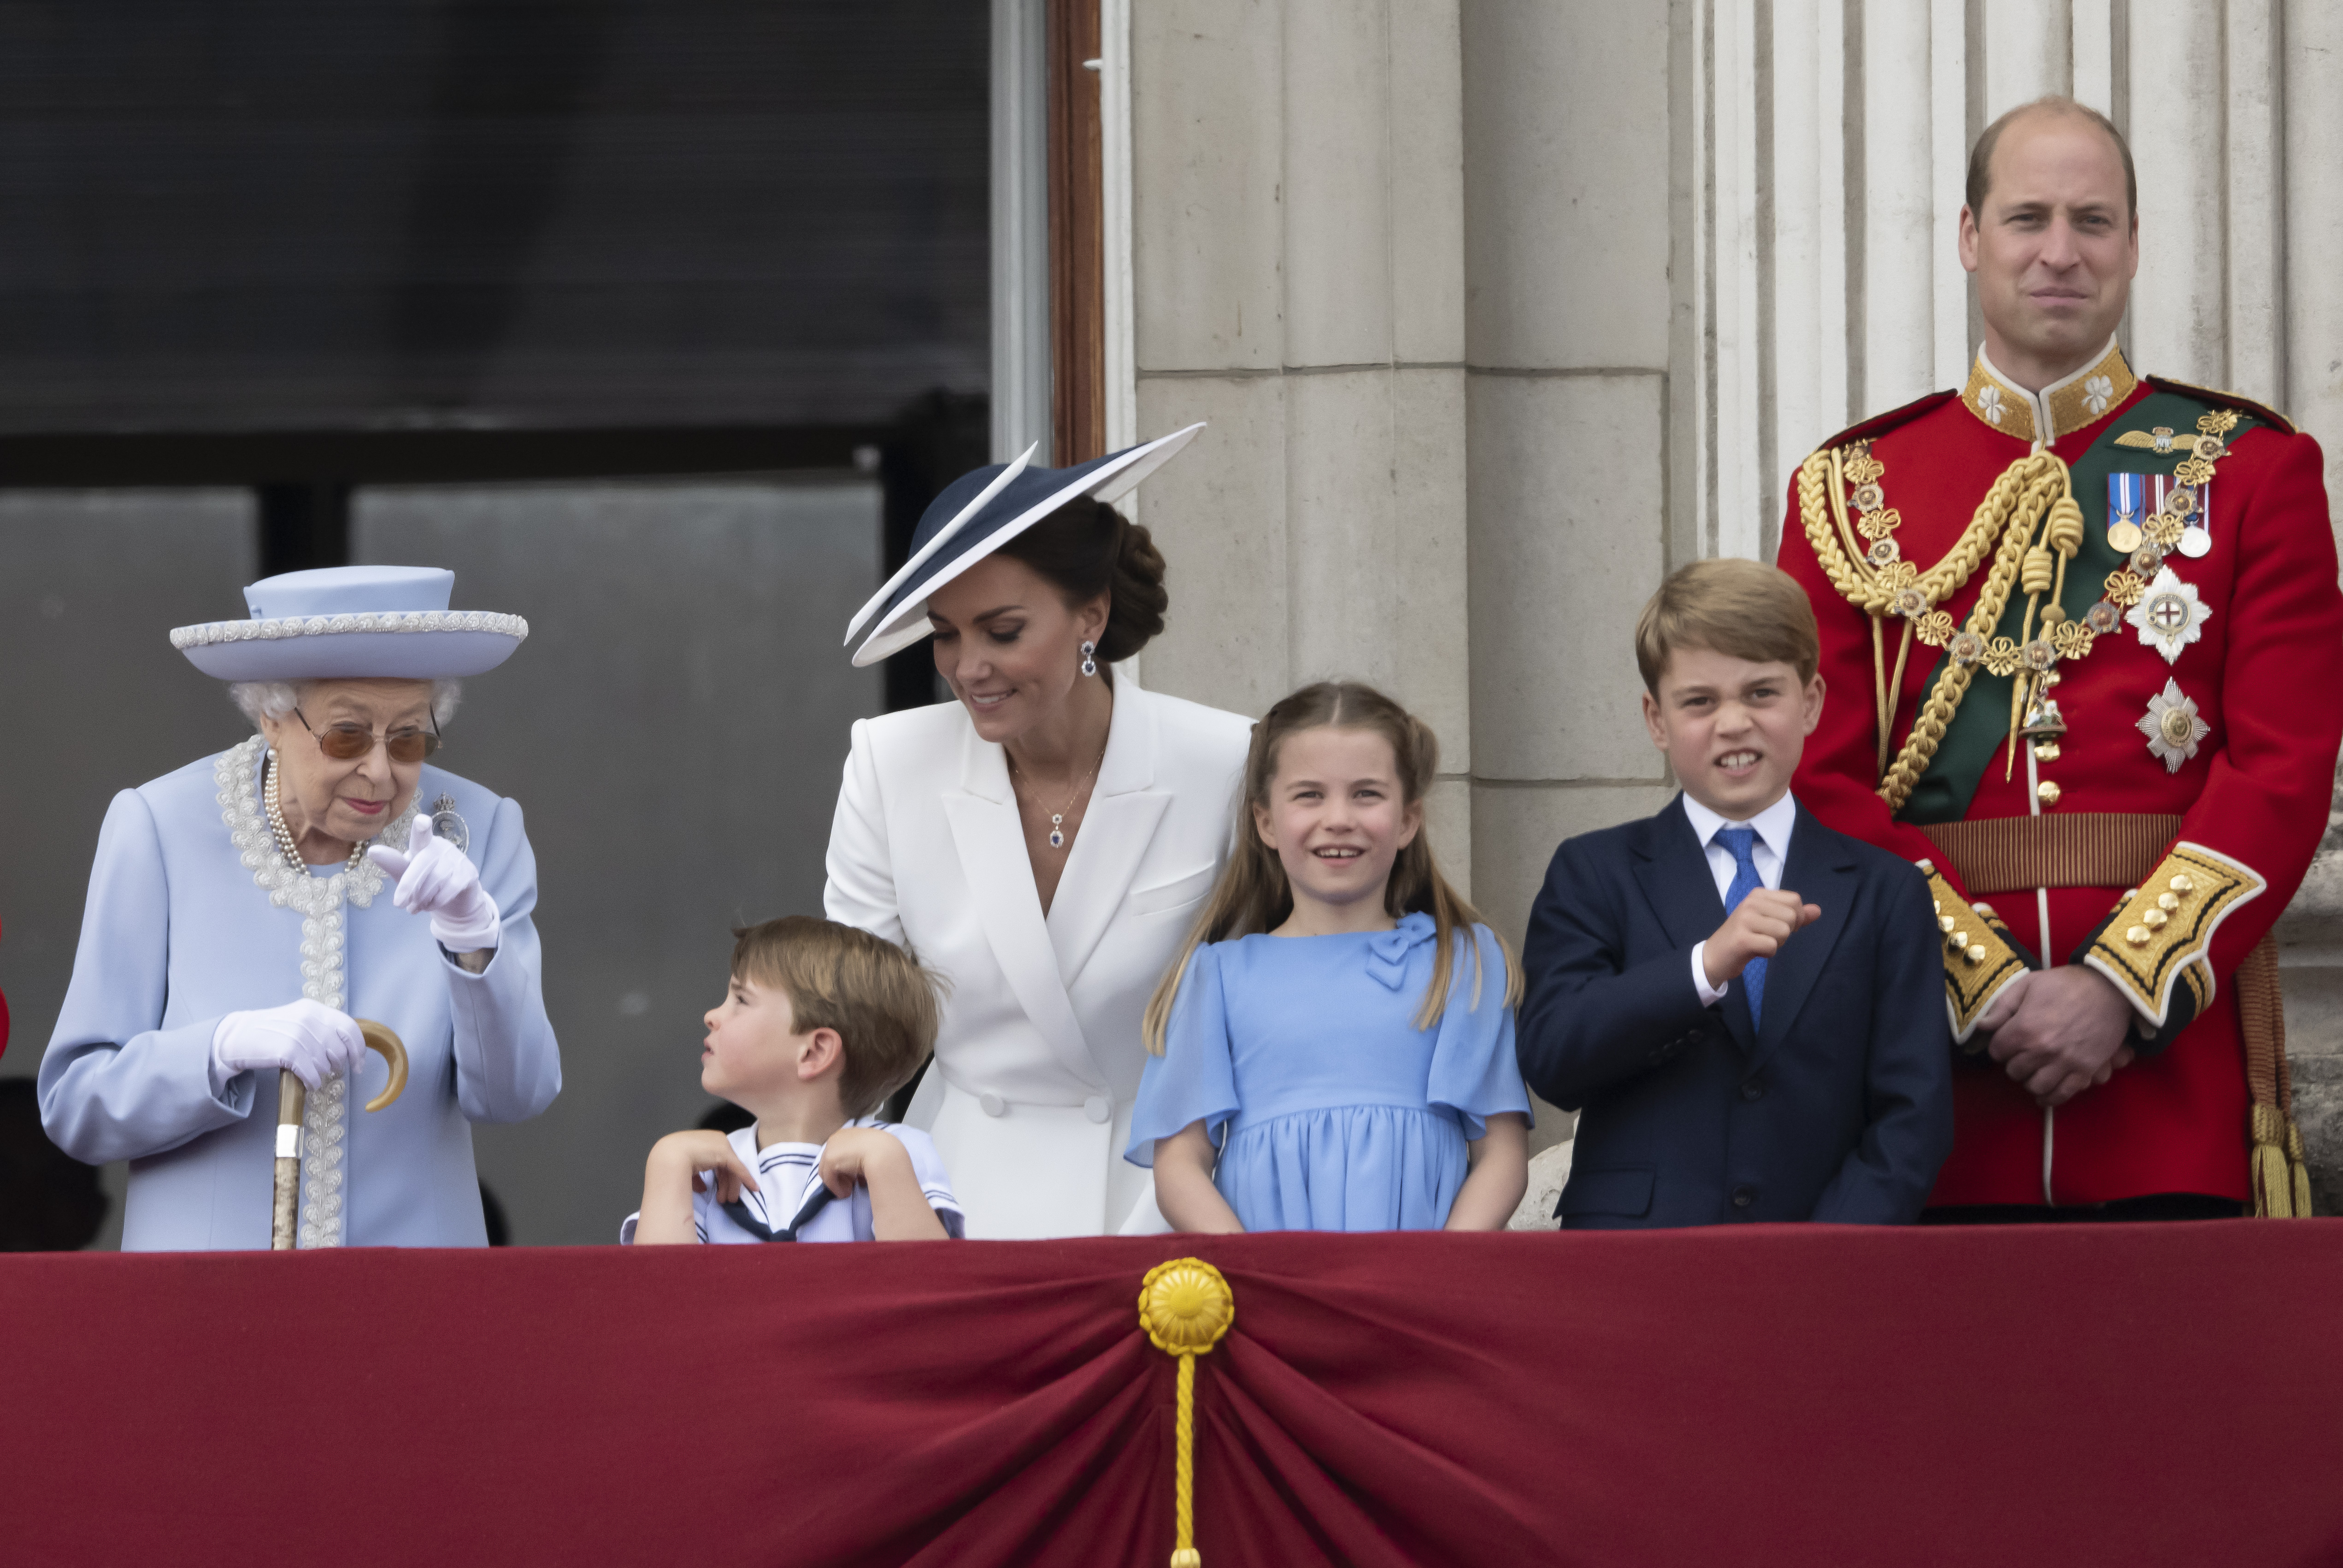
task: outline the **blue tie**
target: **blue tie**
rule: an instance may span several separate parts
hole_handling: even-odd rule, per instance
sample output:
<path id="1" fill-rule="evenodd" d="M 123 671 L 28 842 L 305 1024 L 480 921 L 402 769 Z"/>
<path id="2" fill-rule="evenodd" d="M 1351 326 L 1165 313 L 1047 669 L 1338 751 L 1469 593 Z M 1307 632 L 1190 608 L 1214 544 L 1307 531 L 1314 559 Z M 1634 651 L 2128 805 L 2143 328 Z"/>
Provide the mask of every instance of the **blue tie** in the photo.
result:
<path id="1" fill-rule="evenodd" d="M 1728 914 L 1751 892 L 1764 886 L 1754 862 L 1754 846 L 1757 836 L 1753 827 L 1729 825 L 1719 828 L 1715 836 L 1735 858 L 1735 870 L 1724 900 Z M 1746 964 L 1741 976 L 1754 1029 L 1761 1024 L 1763 990 L 1767 960 L 1754 957 Z"/>

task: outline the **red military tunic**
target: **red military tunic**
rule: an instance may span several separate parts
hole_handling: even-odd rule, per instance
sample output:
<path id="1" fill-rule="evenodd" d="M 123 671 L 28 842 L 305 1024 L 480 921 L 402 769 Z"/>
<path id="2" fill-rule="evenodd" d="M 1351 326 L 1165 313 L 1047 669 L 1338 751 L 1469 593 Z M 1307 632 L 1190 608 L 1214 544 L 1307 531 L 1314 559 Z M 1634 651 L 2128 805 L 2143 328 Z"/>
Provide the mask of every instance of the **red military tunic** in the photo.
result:
<path id="1" fill-rule="evenodd" d="M 1895 542 L 1879 558 L 1931 568 L 1952 549 L 2004 471 L 2036 450 L 2036 429 L 2047 427 L 2048 451 L 2074 466 L 2096 449 L 2091 482 L 2076 481 L 2085 531 L 2105 565 L 2111 554 L 2108 464 L 2168 468 L 2198 435 L 2193 417 L 2162 437 L 2131 430 L 2143 402 L 2169 424 L 2178 396 L 2234 436 L 2202 490 L 2208 548 L 2148 564 L 2157 576 L 2102 588 L 2097 577 L 2046 602 L 2075 604 L 2051 691 L 2067 729 L 2041 747 L 1999 744 L 1978 772 L 1980 725 L 2007 737 L 2011 687 L 1975 685 L 1964 699 L 1968 773 L 1926 779 L 1898 811 L 1882 799 L 1872 617 L 1845 596 L 1847 558 L 1808 530 L 1815 487 L 1793 485 L 1778 561 L 1815 602 L 1828 699 L 1794 783 L 1801 800 L 1833 827 L 1939 869 L 1950 884 L 1946 924 L 1976 925 L 1958 871 L 1914 819 L 1965 822 L 2103 813 L 2179 819 L 2170 852 L 2134 899 L 2128 885 L 2061 885 L 1984 895 L 2013 940 L 2047 965 L 2089 960 L 2127 992 L 2141 1022 L 2141 1060 L 2056 1111 L 2046 1181 L 2044 1112 L 1989 1057 L 1965 1056 L 1956 1073 L 1956 1141 L 1930 1201 L 1934 1204 L 2098 1202 L 2163 1191 L 2248 1197 L 2248 1093 L 2233 974 L 2292 897 L 2325 830 L 2343 732 L 2343 688 L 2331 674 L 2343 644 L 2343 599 L 2318 444 L 2267 411 L 2217 393 L 2137 382 L 2112 344 L 2099 362 L 2034 397 L 1996 374 L 1982 353 L 1964 392 L 1937 394 L 1848 431 L 1824 449 L 1875 459 L 1881 469 L 1863 518 Z M 1914 647 L 1894 695 L 1890 754 L 1906 745 L 1940 672 L 1978 646 Z M 1948 990 L 1960 1035 L 2018 963 L 1964 998 L 1982 948 L 1947 951 Z M 1966 628 L 1995 557 L 1990 549 L 1936 608 Z M 1885 663 L 1895 658 L 1908 599 L 1884 613 Z M 2149 909 L 2167 884 L 2184 890 L 2170 925 Z M 2137 592 L 2151 588 L 2136 607 L 2088 602 Z M 2195 950 L 2177 948 L 2184 926 L 2202 939 Z"/>

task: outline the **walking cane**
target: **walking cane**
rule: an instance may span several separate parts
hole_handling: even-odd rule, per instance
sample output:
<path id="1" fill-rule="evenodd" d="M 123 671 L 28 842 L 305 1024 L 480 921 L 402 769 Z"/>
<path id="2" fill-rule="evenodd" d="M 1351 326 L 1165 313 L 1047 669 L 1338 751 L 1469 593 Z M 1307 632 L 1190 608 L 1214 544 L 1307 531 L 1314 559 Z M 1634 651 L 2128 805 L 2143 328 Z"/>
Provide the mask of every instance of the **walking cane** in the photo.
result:
<path id="1" fill-rule="evenodd" d="M 280 1111 L 277 1137 L 271 1250 L 294 1250 L 296 1246 L 299 1181 L 299 1144 L 306 1101 L 306 1087 L 291 1070 L 280 1072 Z M 384 1058 L 389 1072 L 386 1089 L 364 1107 L 368 1112 L 378 1111 L 395 1101 L 404 1090 L 409 1068 L 402 1042 L 395 1032 L 378 1021 L 357 1020 L 365 1045 Z"/>

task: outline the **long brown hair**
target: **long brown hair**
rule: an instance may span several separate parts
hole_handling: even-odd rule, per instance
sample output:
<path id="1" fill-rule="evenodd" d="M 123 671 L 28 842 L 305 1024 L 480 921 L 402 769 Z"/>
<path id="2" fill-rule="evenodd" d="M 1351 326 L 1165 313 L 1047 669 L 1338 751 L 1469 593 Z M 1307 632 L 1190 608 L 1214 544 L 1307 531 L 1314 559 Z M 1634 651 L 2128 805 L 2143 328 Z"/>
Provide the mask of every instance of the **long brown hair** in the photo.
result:
<path id="1" fill-rule="evenodd" d="M 1393 751 L 1404 806 L 1421 807 L 1436 774 L 1439 745 L 1432 729 L 1375 689 L 1355 682 L 1319 682 L 1279 700 L 1254 727 L 1236 812 L 1236 847 L 1209 901 L 1150 1000 L 1141 1027 L 1148 1052 L 1162 1055 L 1172 1005 L 1192 958 L 1200 945 L 1273 930 L 1292 915 L 1294 900 L 1278 853 L 1264 843 L 1255 825 L 1254 809 L 1268 807 L 1281 746 L 1297 732 L 1323 727 L 1365 730 L 1383 736 Z M 1419 911 L 1433 916 L 1436 937 L 1433 973 L 1413 1025 L 1428 1029 L 1448 1005 L 1456 936 L 1480 921 L 1480 915 L 1443 877 L 1423 826 L 1398 855 L 1384 890 L 1384 910 L 1394 918 Z M 1506 968 L 1504 1004 L 1518 1004 L 1523 980 L 1507 943 L 1496 938 Z M 1478 942 L 1474 942 L 1473 1008 L 1480 1004 L 1483 978 Z"/>

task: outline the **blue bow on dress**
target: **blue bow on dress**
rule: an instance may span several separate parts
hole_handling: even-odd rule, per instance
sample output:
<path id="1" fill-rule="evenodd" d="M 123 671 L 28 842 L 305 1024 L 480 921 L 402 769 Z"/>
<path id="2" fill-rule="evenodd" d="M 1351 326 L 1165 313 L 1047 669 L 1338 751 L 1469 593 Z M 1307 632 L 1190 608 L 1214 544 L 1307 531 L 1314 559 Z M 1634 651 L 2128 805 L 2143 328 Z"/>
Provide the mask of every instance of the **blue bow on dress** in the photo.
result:
<path id="1" fill-rule="evenodd" d="M 1401 990 L 1405 980 L 1408 950 L 1433 940 L 1437 925 L 1430 914 L 1419 911 L 1403 916 L 1393 930 L 1373 935 L 1368 942 L 1367 971 L 1373 978 L 1394 992 Z"/>

